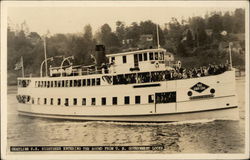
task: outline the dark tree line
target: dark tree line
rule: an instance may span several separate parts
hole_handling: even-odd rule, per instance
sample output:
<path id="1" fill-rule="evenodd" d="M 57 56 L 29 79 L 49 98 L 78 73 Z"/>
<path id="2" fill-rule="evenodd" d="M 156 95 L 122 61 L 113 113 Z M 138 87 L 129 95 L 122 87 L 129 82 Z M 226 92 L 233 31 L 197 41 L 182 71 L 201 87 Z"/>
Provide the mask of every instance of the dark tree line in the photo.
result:
<path id="1" fill-rule="evenodd" d="M 159 27 L 159 38 L 161 46 L 174 54 L 178 57 L 193 57 L 197 60 L 200 57 L 214 57 L 214 59 L 218 59 L 219 52 L 219 44 L 222 42 L 235 41 L 239 41 L 243 48 L 245 48 L 244 37 L 240 38 L 240 34 L 245 33 L 245 9 L 236 9 L 233 13 L 227 12 L 223 14 L 220 12 L 209 13 L 204 17 L 192 17 L 187 20 L 178 21 L 176 18 L 172 18 L 170 22 L 167 23 L 163 26 Z M 48 57 L 58 56 L 62 55 L 66 56 L 75 55 L 74 64 L 83 64 L 87 65 L 91 63 L 91 57 L 90 55 L 94 53 L 96 44 L 104 44 L 106 48 L 106 52 L 111 53 L 121 52 L 123 49 L 130 48 L 138 48 L 138 44 L 140 43 L 140 36 L 143 35 L 148 34 L 153 36 L 152 46 L 157 46 L 156 29 L 156 24 L 149 20 L 148 21 L 134 22 L 128 25 L 121 21 L 117 21 L 114 32 L 108 24 L 102 25 L 98 31 L 94 35 L 90 25 L 84 26 L 82 34 L 57 34 L 46 37 L 47 51 Z M 44 60 L 43 36 L 35 32 L 27 32 L 28 29 L 15 30 L 9 26 L 7 35 L 8 42 L 7 46 L 8 56 L 8 71 L 12 72 L 16 63 L 17 63 L 21 56 L 23 56 L 25 69 L 26 74 L 32 73 L 38 76 L 41 62 Z M 62 59 L 58 58 L 48 65 L 58 66 Z M 226 31 L 227 35 L 222 35 L 222 31 Z M 129 43 L 124 44 L 123 42 L 129 40 Z"/>
<path id="2" fill-rule="evenodd" d="M 241 9 L 236 9 L 233 13 L 227 12 L 223 14 L 220 12 L 216 12 L 208 14 L 204 18 L 200 17 L 192 17 L 185 21 L 179 22 L 174 18 L 167 24 L 168 26 L 164 31 L 166 39 L 166 48 L 177 54 L 181 56 L 193 56 L 197 54 L 196 50 L 203 49 L 214 49 L 218 51 L 218 44 L 222 41 L 232 41 L 237 40 L 235 35 L 245 33 L 245 10 Z M 221 33 L 226 30 L 227 35 L 222 35 Z"/>

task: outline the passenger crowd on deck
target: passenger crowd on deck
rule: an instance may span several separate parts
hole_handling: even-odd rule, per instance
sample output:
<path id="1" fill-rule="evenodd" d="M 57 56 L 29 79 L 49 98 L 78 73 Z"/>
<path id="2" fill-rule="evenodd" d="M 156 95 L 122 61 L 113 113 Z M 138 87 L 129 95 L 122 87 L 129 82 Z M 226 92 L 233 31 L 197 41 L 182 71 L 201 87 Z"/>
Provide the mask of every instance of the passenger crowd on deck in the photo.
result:
<path id="1" fill-rule="evenodd" d="M 193 78 L 202 77 L 212 75 L 217 75 L 229 70 L 230 67 L 229 64 L 212 65 L 210 64 L 209 66 L 205 66 L 198 68 L 187 69 L 180 67 L 175 67 L 171 70 L 159 71 L 149 72 L 126 74 L 122 74 L 115 76 L 113 76 L 113 84 L 115 85 L 120 84 L 124 84 L 141 83 L 154 82 L 170 80 Z"/>
<path id="2" fill-rule="evenodd" d="M 194 68 L 187 70 L 183 68 L 177 68 L 176 66 L 175 70 L 172 71 L 172 75 L 171 77 L 175 79 L 180 79 L 191 78 L 202 77 L 212 75 L 217 75 L 222 73 L 228 70 L 229 70 L 229 65 L 227 64 L 213 65 L 209 64 L 209 67 L 205 66 L 198 68 Z"/>

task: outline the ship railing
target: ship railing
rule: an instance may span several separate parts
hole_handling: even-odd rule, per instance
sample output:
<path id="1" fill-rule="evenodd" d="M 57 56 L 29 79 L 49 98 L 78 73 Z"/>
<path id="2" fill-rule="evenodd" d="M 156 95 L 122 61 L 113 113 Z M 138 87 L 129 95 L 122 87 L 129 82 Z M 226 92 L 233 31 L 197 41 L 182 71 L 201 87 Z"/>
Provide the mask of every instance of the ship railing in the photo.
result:
<path id="1" fill-rule="evenodd" d="M 155 82 L 172 80 L 187 79 L 194 78 L 205 77 L 214 75 L 218 75 L 231 70 L 230 68 L 226 68 L 223 70 L 218 70 L 214 72 L 205 74 L 201 72 L 191 73 L 191 76 L 190 74 L 185 72 L 181 73 L 180 72 L 173 69 L 162 71 L 143 72 L 126 74 L 120 74 L 113 76 L 113 85 L 124 84 L 142 83 Z"/>
<path id="2" fill-rule="evenodd" d="M 21 88 L 28 87 L 31 81 L 29 78 L 18 78 L 17 81 L 17 86 Z"/>
<path id="3" fill-rule="evenodd" d="M 63 76 L 61 77 L 70 76 L 78 76 L 87 75 L 100 74 L 104 73 L 102 72 L 104 71 L 99 69 L 99 70 L 96 68 L 91 69 L 89 68 L 75 68 L 71 67 L 73 68 L 66 68 L 63 70 L 60 69 L 56 71 L 55 70 L 51 70 L 51 77 L 58 77 Z"/>

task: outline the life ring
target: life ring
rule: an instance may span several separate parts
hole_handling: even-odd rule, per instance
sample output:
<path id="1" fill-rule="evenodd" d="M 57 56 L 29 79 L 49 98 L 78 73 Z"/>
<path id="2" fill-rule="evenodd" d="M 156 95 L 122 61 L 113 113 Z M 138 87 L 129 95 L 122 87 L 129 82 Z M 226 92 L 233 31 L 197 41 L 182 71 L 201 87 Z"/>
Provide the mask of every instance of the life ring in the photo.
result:
<path id="1" fill-rule="evenodd" d="M 70 67 L 65 69 L 65 71 L 67 75 L 71 75 L 72 71 L 72 66 Z"/>
<path id="2" fill-rule="evenodd" d="M 159 68 L 159 62 L 157 62 L 159 61 L 155 62 L 155 67 L 158 68 Z"/>
<path id="3" fill-rule="evenodd" d="M 180 68 L 181 68 L 181 61 L 177 61 L 177 67 Z"/>

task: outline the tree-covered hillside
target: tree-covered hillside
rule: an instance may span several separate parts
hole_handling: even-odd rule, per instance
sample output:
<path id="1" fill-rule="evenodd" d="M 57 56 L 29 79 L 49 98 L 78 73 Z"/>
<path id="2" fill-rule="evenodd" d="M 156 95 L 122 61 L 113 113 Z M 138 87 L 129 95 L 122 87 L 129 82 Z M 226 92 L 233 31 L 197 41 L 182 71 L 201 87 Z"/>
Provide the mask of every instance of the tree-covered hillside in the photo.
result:
<path id="1" fill-rule="evenodd" d="M 219 12 L 208 13 L 203 17 L 190 17 L 189 19 L 179 21 L 173 17 L 171 21 L 165 23 L 165 26 L 160 26 L 159 31 L 160 46 L 175 54 L 175 58 L 183 61 L 184 66 L 189 67 L 204 65 L 211 63 L 224 63 L 228 58 L 228 46 L 229 42 L 233 42 L 232 49 L 233 61 L 233 65 L 239 67 L 244 68 L 245 60 L 245 10 L 240 8 L 232 12 L 223 13 Z M 93 34 L 91 25 L 87 25 L 83 27 L 83 32 L 76 34 L 59 34 L 49 35 L 46 37 L 47 51 L 47 57 L 51 57 L 64 55 L 65 56 L 74 55 L 74 65 L 83 64 L 87 65 L 91 63 L 91 54 L 94 54 L 95 44 L 104 44 L 106 48 L 106 53 L 113 53 L 120 52 L 125 49 L 134 48 L 138 48 L 141 35 L 153 35 L 153 45 L 156 46 L 156 24 L 150 20 L 146 21 L 134 22 L 128 25 L 121 21 L 116 21 L 116 28 L 113 32 L 109 24 L 103 24 L 97 32 Z M 26 24 L 22 24 L 20 29 L 14 29 L 9 24 L 7 37 L 8 65 L 8 84 L 16 84 L 16 76 L 20 75 L 19 71 L 14 71 L 15 64 L 19 61 L 22 55 L 25 69 L 25 75 L 39 76 L 40 65 L 44 58 L 44 52 L 43 35 L 40 35 L 34 31 L 30 32 Z M 58 66 L 62 59 L 56 58 L 53 62 L 47 65 Z"/>

